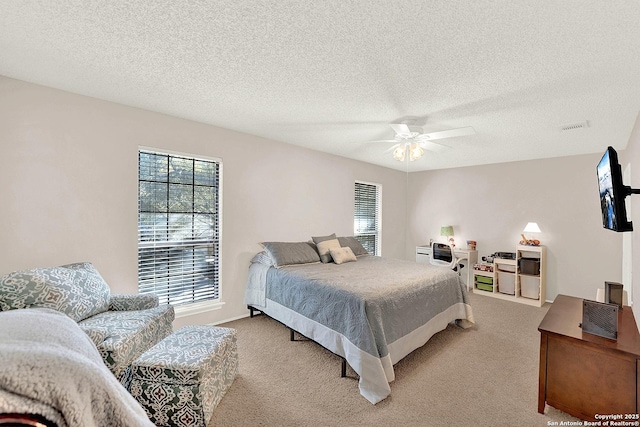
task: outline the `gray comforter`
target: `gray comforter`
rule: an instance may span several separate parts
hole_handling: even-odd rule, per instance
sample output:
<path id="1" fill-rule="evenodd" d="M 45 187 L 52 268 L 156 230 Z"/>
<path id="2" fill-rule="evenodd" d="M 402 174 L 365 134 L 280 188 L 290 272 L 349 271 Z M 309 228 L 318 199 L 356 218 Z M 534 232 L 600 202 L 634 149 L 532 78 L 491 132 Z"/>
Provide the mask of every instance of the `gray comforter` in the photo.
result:
<path id="1" fill-rule="evenodd" d="M 407 261 L 370 256 L 361 256 L 358 261 L 339 265 L 331 263 L 290 266 L 278 269 L 272 267 L 266 270 L 266 299 L 279 309 L 283 307 L 295 313 L 294 317 L 307 319 L 323 326 L 322 330 L 328 330 L 369 356 L 363 358 L 362 354 L 352 355 L 360 360 L 376 359 L 382 364 L 381 371 L 371 375 L 385 375 L 384 385 L 393 379 L 393 365 L 409 352 L 422 345 L 436 332 L 443 329 L 450 321 L 460 319 L 468 325 L 474 320 L 468 301 L 465 287 L 460 281 L 458 275 L 449 269 Z M 356 370 L 342 341 L 334 346 L 335 337 L 326 337 L 315 332 L 319 328 L 309 327 L 312 337 L 331 350 L 345 357 Z M 361 391 L 373 404 L 388 395 L 389 390 L 363 391 L 361 383 Z M 255 278 L 265 271 L 263 267 L 252 267 L 255 272 L 249 276 Z M 371 388 L 378 389 L 383 381 L 373 378 Z M 278 318 L 287 325 L 293 327 L 286 319 Z"/>

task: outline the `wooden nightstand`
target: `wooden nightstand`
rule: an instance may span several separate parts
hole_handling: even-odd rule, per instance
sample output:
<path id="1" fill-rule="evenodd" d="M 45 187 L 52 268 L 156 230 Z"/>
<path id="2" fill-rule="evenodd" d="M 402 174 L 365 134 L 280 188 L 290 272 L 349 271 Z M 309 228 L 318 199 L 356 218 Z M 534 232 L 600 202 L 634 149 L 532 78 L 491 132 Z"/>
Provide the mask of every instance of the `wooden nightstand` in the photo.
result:
<path id="1" fill-rule="evenodd" d="M 625 306 L 618 314 L 618 339 L 615 341 L 583 332 L 579 325 L 582 320 L 582 299 L 564 295 L 558 295 L 537 329 L 541 332 L 540 355 L 538 412 L 543 413 L 547 404 L 581 419 L 591 421 L 605 420 L 595 415 L 621 415 L 619 421 L 636 422 L 640 406 L 640 384 L 639 379 L 640 369 L 640 335 L 631 307 Z"/>

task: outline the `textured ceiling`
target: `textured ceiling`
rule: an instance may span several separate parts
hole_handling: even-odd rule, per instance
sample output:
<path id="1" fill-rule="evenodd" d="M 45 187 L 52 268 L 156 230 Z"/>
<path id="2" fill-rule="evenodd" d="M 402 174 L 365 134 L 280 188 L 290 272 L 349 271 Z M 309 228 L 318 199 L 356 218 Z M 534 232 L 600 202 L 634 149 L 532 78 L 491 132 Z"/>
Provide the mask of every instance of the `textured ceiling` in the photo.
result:
<path id="1" fill-rule="evenodd" d="M 64 1 L 0 1 L 0 75 L 181 117 L 397 169 L 413 171 L 597 152 L 609 145 L 624 149 L 640 107 L 640 1 L 615 1 L 479 1 L 272 0 L 160 1 L 156 0 Z M 472 125 L 477 135 L 440 140 L 449 147 L 407 165 L 393 160 L 387 143 L 366 142 L 394 137 L 388 123 L 412 116 L 425 133 Z M 589 128 L 562 132 L 561 126 L 588 120 Z"/>

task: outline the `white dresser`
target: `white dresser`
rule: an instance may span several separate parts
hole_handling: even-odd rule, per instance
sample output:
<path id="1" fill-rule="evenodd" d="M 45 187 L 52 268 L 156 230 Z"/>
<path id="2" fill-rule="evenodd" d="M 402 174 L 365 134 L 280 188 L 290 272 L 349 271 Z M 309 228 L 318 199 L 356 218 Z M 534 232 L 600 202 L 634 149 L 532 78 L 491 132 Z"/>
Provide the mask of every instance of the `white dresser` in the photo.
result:
<path id="1" fill-rule="evenodd" d="M 466 284 L 468 289 L 473 288 L 473 265 L 478 262 L 478 254 L 477 250 L 462 249 L 454 248 L 454 254 L 457 260 L 461 261 L 464 266 L 460 271 L 463 282 Z M 423 263 L 430 263 L 431 246 L 427 245 L 416 246 L 416 262 Z"/>

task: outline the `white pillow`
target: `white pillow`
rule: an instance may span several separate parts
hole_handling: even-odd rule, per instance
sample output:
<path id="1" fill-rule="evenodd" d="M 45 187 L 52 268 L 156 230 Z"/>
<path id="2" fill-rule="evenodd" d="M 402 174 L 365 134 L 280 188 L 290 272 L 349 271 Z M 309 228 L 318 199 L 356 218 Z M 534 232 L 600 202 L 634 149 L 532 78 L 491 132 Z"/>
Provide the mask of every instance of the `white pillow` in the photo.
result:
<path id="1" fill-rule="evenodd" d="M 320 256 L 320 260 L 324 263 L 331 262 L 331 257 L 330 253 L 331 249 L 340 249 L 340 244 L 336 237 L 335 239 L 331 239 L 322 241 L 316 244 L 317 249 Z"/>
<path id="2" fill-rule="evenodd" d="M 357 258 L 354 253 L 350 247 L 341 247 L 336 249 L 331 249 L 330 252 L 331 256 L 336 264 L 341 264 L 343 263 L 357 261 Z"/>

